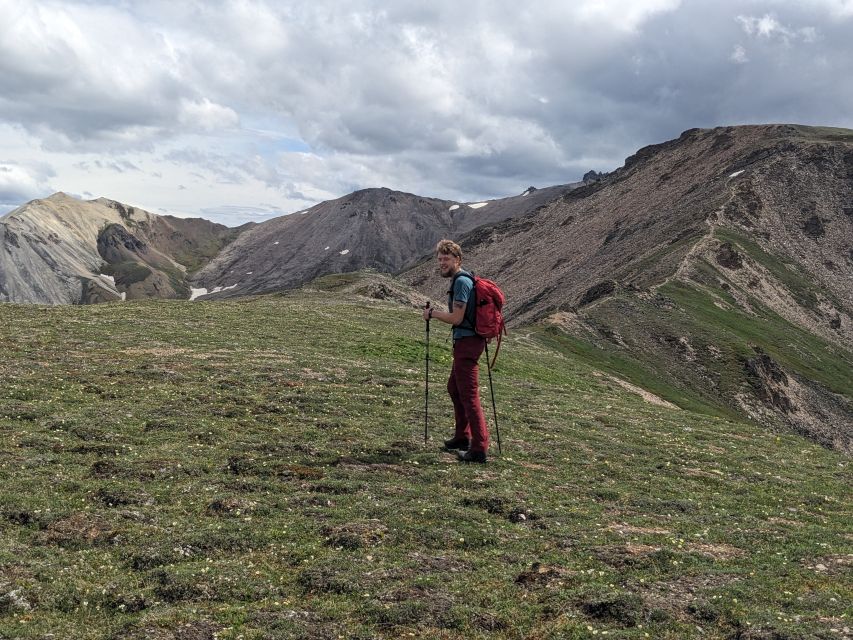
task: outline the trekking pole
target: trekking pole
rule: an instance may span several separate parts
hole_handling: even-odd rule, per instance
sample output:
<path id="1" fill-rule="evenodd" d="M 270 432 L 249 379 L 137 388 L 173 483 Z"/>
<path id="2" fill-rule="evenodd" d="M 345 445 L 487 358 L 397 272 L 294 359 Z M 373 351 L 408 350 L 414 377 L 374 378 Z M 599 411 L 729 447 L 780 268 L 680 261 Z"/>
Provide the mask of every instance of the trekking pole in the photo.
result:
<path id="1" fill-rule="evenodd" d="M 425 362 L 426 366 L 425 383 L 425 401 L 424 424 L 424 443 L 427 444 L 428 436 L 428 406 L 429 384 L 429 352 L 430 330 L 430 320 L 426 319 L 426 347 Z M 425 309 L 430 309 L 430 303 L 428 300 Z"/>
<path id="2" fill-rule="evenodd" d="M 493 407 L 494 419 L 498 445 L 499 455 L 502 455 L 501 442 L 497 416 L 495 398 L 493 386 L 491 367 L 491 362 L 489 358 L 488 346 L 488 342 L 486 342 L 485 351 L 486 349 L 486 358 L 490 388 Z"/>

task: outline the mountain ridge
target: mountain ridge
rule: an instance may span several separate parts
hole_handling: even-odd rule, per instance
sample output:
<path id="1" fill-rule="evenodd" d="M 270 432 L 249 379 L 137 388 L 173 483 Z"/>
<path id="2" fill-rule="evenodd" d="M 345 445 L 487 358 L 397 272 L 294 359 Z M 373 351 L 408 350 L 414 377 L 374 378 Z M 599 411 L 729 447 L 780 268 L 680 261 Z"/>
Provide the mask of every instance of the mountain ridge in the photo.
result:
<path id="1" fill-rule="evenodd" d="M 0 301 L 21 303 L 62 304 L 92 303 L 148 297 L 185 298 L 189 296 L 188 277 L 250 225 L 231 229 L 203 219 L 183 219 L 155 214 L 106 198 L 84 201 L 59 192 L 47 198 L 34 200 L 9 212 L 0 219 Z"/>
<path id="2" fill-rule="evenodd" d="M 613 370 L 679 404 L 702 404 L 705 411 L 750 415 L 757 420 L 806 433 L 829 446 L 853 451 L 853 354 L 853 132 L 783 124 L 687 130 L 677 139 L 643 148 L 608 176 L 571 192 L 539 211 L 461 236 L 466 266 L 501 283 L 508 296 L 507 313 L 512 327 L 544 322 L 554 328 L 556 339 L 569 343 L 577 354 L 610 362 Z M 441 301 L 445 285 L 436 276 L 430 259 L 400 277 L 426 295 Z"/>
<path id="3" fill-rule="evenodd" d="M 216 297 L 227 297 L 263 293 L 300 286 L 324 274 L 371 268 L 390 273 L 397 272 L 430 251 L 439 239 L 523 215 L 576 188 L 576 183 L 538 189 L 528 188 L 523 194 L 476 203 L 462 203 L 381 188 L 362 189 L 337 199 L 321 203 L 303 212 L 273 219 L 258 225 L 242 236 L 196 275 L 195 285 L 205 289 L 226 289 Z"/>

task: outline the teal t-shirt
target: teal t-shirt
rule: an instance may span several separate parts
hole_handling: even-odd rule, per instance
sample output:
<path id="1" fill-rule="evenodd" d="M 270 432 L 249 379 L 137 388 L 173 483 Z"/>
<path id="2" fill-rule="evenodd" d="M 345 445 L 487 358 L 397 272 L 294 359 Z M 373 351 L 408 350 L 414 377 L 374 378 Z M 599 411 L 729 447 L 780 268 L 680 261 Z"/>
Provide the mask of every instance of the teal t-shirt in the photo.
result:
<path id="1" fill-rule="evenodd" d="M 454 340 L 465 337 L 475 336 L 476 332 L 473 330 L 474 324 L 474 305 L 469 303 L 473 297 L 474 284 L 470 273 L 464 270 L 460 270 L 453 284 L 453 289 L 448 296 L 448 311 L 453 312 L 453 302 L 461 302 L 466 304 L 466 308 L 465 315 L 461 324 L 453 327 L 452 335 Z"/>

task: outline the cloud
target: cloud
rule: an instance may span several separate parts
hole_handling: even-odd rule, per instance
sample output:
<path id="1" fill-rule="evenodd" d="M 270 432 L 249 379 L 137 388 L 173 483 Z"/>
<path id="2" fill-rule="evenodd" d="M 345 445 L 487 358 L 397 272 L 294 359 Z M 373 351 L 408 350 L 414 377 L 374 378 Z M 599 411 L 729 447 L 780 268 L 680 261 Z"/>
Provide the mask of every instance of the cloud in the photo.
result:
<path id="1" fill-rule="evenodd" d="M 789 46 L 793 40 L 799 40 L 806 44 L 814 43 L 818 38 L 818 30 L 812 26 L 804 26 L 796 29 L 788 27 L 782 24 L 770 13 L 760 17 L 738 15 L 737 19 L 746 34 L 767 40 L 777 40 Z"/>
<path id="2" fill-rule="evenodd" d="M 730 56 L 730 60 L 738 64 L 743 64 L 749 61 L 746 50 L 743 46 L 738 44 L 734 48 Z"/>
<path id="3" fill-rule="evenodd" d="M 233 109 L 217 104 L 204 95 L 204 87 L 183 82 L 185 73 L 178 50 L 169 40 L 166 29 L 142 22 L 115 6 L 69 2 L 24 2 L 13 0 L 0 0 L 0 9 L 5 17 L 0 30 L 0 71 L 4 80 L 4 94 L 0 102 L 0 118 L 17 123 L 39 137 L 47 148 L 78 151 L 144 147 L 179 130 L 183 131 L 233 125 L 237 121 Z"/>
<path id="4" fill-rule="evenodd" d="M 201 216 L 228 226 L 236 226 L 249 222 L 260 222 L 289 213 L 291 211 L 283 211 L 271 205 L 263 206 L 255 206 L 223 205 L 223 206 L 204 208 L 199 211 Z"/>
<path id="5" fill-rule="evenodd" d="M 103 161 L 99 159 L 88 160 L 75 163 L 74 166 L 79 169 L 88 172 L 92 172 L 98 170 L 108 170 L 120 173 L 124 173 L 130 171 L 142 171 L 137 165 L 126 159 L 107 160 Z"/>
<path id="6" fill-rule="evenodd" d="M 181 99 L 178 120 L 180 124 L 190 128 L 198 128 L 205 131 L 217 130 L 223 128 L 228 128 L 236 126 L 240 120 L 237 114 L 233 109 L 212 103 L 209 99 L 205 98 L 201 100 L 195 100 Z"/>
<path id="7" fill-rule="evenodd" d="M 15 161 L 0 161 L 0 205 L 12 205 L 17 206 L 23 202 L 50 194 L 49 179 L 56 174 L 51 167 L 43 164 L 36 164 L 24 165 Z"/>
<path id="8" fill-rule="evenodd" d="M 0 140 L 19 163 L 41 161 L 57 168 L 58 176 L 35 184 L 93 193 L 183 213 L 206 211 L 236 221 L 240 203 L 246 211 L 290 211 L 364 187 L 383 186 L 456 200 L 475 200 L 517 193 L 527 186 L 574 182 L 589 169 L 612 170 L 640 146 L 672 138 L 687 128 L 770 121 L 853 126 L 853 85 L 836 81 L 853 73 L 852 4 L 849 0 L 757 0 L 750 2 L 683 3 L 676 0 L 581 0 L 571 3 L 537 0 L 521 5 L 509 0 L 435 1 L 274 2 L 270 0 L 221 0 L 214 3 L 165 1 L 0 0 L 0 71 L 5 89 L 0 97 Z"/>

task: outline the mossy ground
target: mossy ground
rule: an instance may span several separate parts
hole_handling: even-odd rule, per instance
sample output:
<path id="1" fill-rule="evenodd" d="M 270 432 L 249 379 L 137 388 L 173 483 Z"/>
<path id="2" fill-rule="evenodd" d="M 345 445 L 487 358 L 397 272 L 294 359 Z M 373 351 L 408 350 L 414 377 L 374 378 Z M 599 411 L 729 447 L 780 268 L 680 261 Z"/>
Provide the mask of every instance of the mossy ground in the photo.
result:
<path id="1" fill-rule="evenodd" d="M 0 637 L 5 638 L 508 638 L 836 638 L 852 625 L 850 460 L 795 435 L 779 435 L 733 418 L 657 407 L 618 387 L 536 330 L 514 332 L 502 349 L 495 379 L 504 454 L 483 466 L 463 466 L 437 447 L 450 434 L 451 408 L 443 387 L 451 356 L 442 331 L 432 330 L 431 440 L 423 443 L 423 324 L 417 311 L 388 303 L 319 292 L 212 303 L 138 302 L 82 307 L 0 306 Z"/>

